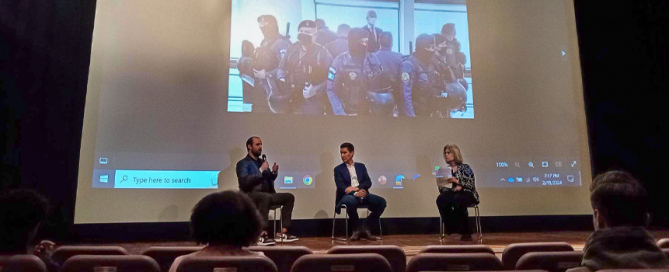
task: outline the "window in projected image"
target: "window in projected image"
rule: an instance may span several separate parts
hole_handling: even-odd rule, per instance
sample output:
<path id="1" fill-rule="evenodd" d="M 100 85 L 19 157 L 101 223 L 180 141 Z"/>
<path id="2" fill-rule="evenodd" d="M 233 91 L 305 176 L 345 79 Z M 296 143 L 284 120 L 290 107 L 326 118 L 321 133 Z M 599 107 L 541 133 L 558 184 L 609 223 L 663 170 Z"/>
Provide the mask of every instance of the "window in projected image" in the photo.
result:
<path id="1" fill-rule="evenodd" d="M 408 117 L 441 118 L 474 118 L 467 13 L 465 1 L 445 1 L 441 4 L 415 2 L 414 9 L 401 9 L 399 1 L 373 1 L 291 0 L 280 4 L 268 0 L 232 1 L 231 54 L 229 80 L 228 111 L 279 114 Z M 400 41 L 408 38 L 413 44 L 420 33 L 433 35 L 436 58 L 423 57 L 424 62 L 408 55 L 409 48 L 402 48 Z M 448 32 L 454 35 L 441 35 L 442 26 L 449 23 Z M 300 27 L 302 21 L 319 18 Z M 407 22 L 399 18 L 416 18 Z"/>

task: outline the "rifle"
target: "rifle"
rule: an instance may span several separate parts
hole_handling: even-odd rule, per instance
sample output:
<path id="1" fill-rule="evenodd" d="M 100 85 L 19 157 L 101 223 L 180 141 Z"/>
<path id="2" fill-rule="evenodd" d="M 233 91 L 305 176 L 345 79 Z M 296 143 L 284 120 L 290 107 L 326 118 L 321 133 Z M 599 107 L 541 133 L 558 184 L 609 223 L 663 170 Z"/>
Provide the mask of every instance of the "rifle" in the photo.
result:
<path id="1" fill-rule="evenodd" d="M 289 35 L 290 27 L 290 22 L 288 22 L 287 25 L 286 29 L 286 33 L 285 37 L 288 39 L 290 39 L 290 33 Z"/>

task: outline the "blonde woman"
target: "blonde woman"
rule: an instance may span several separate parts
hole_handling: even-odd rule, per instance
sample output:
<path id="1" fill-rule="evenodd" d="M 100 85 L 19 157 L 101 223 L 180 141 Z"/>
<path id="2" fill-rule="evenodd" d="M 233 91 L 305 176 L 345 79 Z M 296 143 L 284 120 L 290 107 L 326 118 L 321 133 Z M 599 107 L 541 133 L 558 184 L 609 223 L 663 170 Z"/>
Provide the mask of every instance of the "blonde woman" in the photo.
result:
<path id="1" fill-rule="evenodd" d="M 479 197 L 475 187 L 475 181 L 474 172 L 468 164 L 464 164 L 460 149 L 457 145 L 449 144 L 444 147 L 443 154 L 445 162 L 450 166 L 452 177 L 448 179 L 448 183 L 450 183 L 452 187 L 439 187 L 440 194 L 436 201 L 440 214 L 446 226 L 446 233 L 450 235 L 455 232 L 461 233 L 461 241 L 472 241 L 471 230 L 468 221 L 468 206 L 479 203 Z"/>

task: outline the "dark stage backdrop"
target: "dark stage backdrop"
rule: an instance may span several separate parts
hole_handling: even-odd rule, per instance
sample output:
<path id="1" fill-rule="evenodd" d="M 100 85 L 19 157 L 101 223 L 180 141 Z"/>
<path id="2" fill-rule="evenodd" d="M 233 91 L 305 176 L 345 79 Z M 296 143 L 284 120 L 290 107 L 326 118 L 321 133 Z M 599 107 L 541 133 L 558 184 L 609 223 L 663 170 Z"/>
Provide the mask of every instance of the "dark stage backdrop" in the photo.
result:
<path id="1" fill-rule="evenodd" d="M 57 0 L 0 1 L 0 64 L 5 143 L 3 155 L 1 190 L 21 186 L 37 189 L 48 197 L 53 205 L 53 212 L 44 236 L 62 239 L 72 238 L 71 233 L 77 180 L 79 153 L 96 1 Z M 605 1 L 575 0 L 577 21 L 593 169 L 594 174 L 613 169 L 628 170 L 640 179 L 650 191 L 654 207 L 654 225 L 669 227 L 669 182 L 665 181 L 668 160 L 663 156 L 667 152 L 666 103 L 663 99 L 669 88 L 669 2 L 646 0 Z"/>

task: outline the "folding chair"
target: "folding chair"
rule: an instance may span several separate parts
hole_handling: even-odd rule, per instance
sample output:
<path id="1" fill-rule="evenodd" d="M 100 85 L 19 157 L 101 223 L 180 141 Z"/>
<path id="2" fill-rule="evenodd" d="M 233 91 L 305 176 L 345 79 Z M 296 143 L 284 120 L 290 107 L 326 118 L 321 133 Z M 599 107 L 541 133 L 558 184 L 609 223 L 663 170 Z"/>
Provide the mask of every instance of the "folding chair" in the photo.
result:
<path id="1" fill-rule="evenodd" d="M 346 211 L 346 205 L 344 204 L 339 204 L 338 207 L 344 211 L 346 220 L 345 219 L 346 225 L 346 234 L 345 238 L 335 238 L 335 224 L 337 212 L 336 212 L 338 208 L 336 206 L 333 218 L 332 236 L 332 240 L 347 241 L 348 241 L 349 237 L 348 226 L 348 214 Z M 358 205 L 357 209 L 366 209 L 367 211 L 367 218 L 369 215 L 369 205 Z M 379 240 L 383 239 L 382 231 L 381 220 L 379 217 L 379 223 L 378 221 L 380 234 Z"/>
<path id="2" fill-rule="evenodd" d="M 327 253 L 330 254 L 347 254 L 370 253 L 376 253 L 382 255 L 389 263 L 391 267 L 394 272 L 404 272 L 406 268 L 406 256 L 404 251 L 400 247 L 393 245 L 366 245 L 362 246 L 336 246 L 331 248 Z"/>
<path id="3" fill-rule="evenodd" d="M 277 231 L 276 225 L 277 217 L 277 210 L 281 211 L 283 207 L 283 205 L 276 205 L 269 207 L 271 208 L 269 209 L 274 211 L 273 223 L 274 231 L 273 235 L 274 237 L 276 235 Z M 280 220 L 279 219 L 280 227 L 281 232 L 283 229 L 282 221 Z M 281 241 L 283 237 L 281 235 Z M 272 236 L 268 236 L 271 237 L 273 237 Z"/>
<path id="4" fill-rule="evenodd" d="M 516 265 L 516 270 L 542 269 L 551 272 L 564 272 L 569 269 L 581 266 L 581 263 L 584 253 L 575 251 L 565 251 L 561 252 L 532 252 L 524 254 L 518 261 Z"/>
<path id="5" fill-rule="evenodd" d="M 569 244 L 564 242 L 540 242 L 538 243 L 517 243 L 508 245 L 504 250 L 502 254 L 502 261 L 504 265 L 504 269 L 509 270 L 514 270 L 518 261 L 525 253 L 532 252 L 544 252 L 567 251 L 574 251 L 573 247 Z"/>
<path id="6" fill-rule="evenodd" d="M 0 256 L 0 271 L 7 272 L 47 272 L 46 266 L 41 259 L 34 255 L 13 255 L 9 256 Z"/>
<path id="7" fill-rule="evenodd" d="M 80 255 L 129 255 L 126 249 L 119 246 L 61 246 L 54 251 L 52 255 L 52 260 L 57 263 L 62 265 L 68 259 L 73 256 Z"/>
<path id="8" fill-rule="evenodd" d="M 252 251 L 261 252 L 267 257 L 272 260 L 277 267 L 278 272 L 289 272 L 296 260 L 305 255 L 314 254 L 309 248 L 302 246 L 280 246 L 276 247 L 256 246 L 252 246 L 247 249 Z"/>
<path id="9" fill-rule="evenodd" d="M 424 253 L 487 253 L 495 255 L 494 250 L 490 246 L 480 245 L 430 245 L 420 251 L 419 254 Z"/>
<path id="10" fill-rule="evenodd" d="M 156 261 L 147 256 L 135 255 L 77 255 L 66 260 L 60 271 L 63 272 L 94 272 L 107 271 L 122 272 L 126 271 L 131 272 L 141 271 L 148 272 L 160 272 L 160 268 Z"/>
<path id="11" fill-rule="evenodd" d="M 483 243 L 483 238 L 481 225 L 480 220 L 480 213 L 479 209 L 478 204 L 474 204 L 467 207 L 468 209 L 470 208 L 474 208 L 475 210 L 475 224 L 478 237 L 477 241 L 478 241 L 479 245 Z M 440 222 L 440 235 L 441 233 L 440 239 L 446 238 L 445 237 L 445 228 L 443 220 L 441 216 L 439 216 Z"/>
<path id="12" fill-rule="evenodd" d="M 255 272 L 277 272 L 277 267 L 270 259 L 264 256 L 227 256 L 205 257 L 194 257 L 188 257 L 183 259 L 177 268 L 177 272 L 209 272 L 216 271 Z"/>
<path id="13" fill-rule="evenodd" d="M 177 257 L 190 254 L 199 251 L 204 247 L 191 246 L 193 247 L 175 246 L 173 247 L 151 247 L 143 252 L 142 255 L 150 257 L 156 261 L 159 265 L 162 272 L 168 272 L 173 263 Z"/>
<path id="14" fill-rule="evenodd" d="M 410 260 L 406 272 L 431 271 L 477 271 L 500 270 L 504 270 L 501 261 L 494 255 L 487 253 L 423 253 L 415 256 Z"/>
<path id="15" fill-rule="evenodd" d="M 292 272 L 310 272 L 314 271 L 325 272 L 333 271 L 362 272 L 391 272 L 393 271 L 388 261 L 381 255 L 374 253 L 361 253 L 359 254 L 313 254 L 300 257 L 293 266 Z"/>

